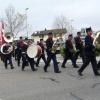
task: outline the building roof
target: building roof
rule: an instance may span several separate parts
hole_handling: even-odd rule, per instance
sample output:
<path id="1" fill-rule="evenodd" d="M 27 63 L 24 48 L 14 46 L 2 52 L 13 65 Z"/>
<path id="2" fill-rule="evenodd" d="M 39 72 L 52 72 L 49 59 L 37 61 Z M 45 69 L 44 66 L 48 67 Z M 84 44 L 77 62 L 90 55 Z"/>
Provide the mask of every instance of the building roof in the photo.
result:
<path id="1" fill-rule="evenodd" d="M 48 33 L 53 32 L 53 34 L 66 33 L 67 32 L 66 28 L 62 29 L 56 29 L 46 30 L 46 29 L 42 31 L 38 31 L 33 33 L 31 36 L 46 35 L 48 35 Z"/>

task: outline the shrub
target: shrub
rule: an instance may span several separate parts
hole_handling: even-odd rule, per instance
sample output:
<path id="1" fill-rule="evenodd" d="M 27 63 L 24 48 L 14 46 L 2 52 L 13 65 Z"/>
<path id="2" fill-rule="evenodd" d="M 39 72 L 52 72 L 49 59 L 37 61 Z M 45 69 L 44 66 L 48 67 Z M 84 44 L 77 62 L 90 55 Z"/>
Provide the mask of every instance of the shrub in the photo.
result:
<path id="1" fill-rule="evenodd" d="M 100 44 L 98 44 L 97 47 L 96 56 L 100 56 Z"/>
<path id="2" fill-rule="evenodd" d="M 61 53 L 62 57 L 65 57 L 65 53 L 64 50 L 65 46 L 60 46 L 60 55 Z M 76 50 L 73 50 L 73 55 L 77 54 L 76 53 Z"/>
<path id="3" fill-rule="evenodd" d="M 65 57 L 64 47 L 66 46 L 60 46 L 60 55 L 61 53 L 62 57 Z"/>
<path id="4" fill-rule="evenodd" d="M 61 57 L 65 57 L 65 54 L 64 50 L 65 46 L 60 46 L 60 54 L 63 56 Z M 100 44 L 98 44 L 96 54 L 96 56 L 100 56 Z M 76 54 L 76 50 L 73 50 L 73 55 L 75 55 Z"/>

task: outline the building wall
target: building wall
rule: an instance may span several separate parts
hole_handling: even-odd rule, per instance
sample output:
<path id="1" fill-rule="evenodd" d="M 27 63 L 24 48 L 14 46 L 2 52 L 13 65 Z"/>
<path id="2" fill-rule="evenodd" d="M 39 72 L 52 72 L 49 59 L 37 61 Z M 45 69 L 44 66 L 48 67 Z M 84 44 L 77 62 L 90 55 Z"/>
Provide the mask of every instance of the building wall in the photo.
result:
<path id="1" fill-rule="evenodd" d="M 32 36 L 32 39 L 34 39 L 34 42 L 37 43 L 37 41 L 40 41 L 40 37 L 38 36 Z M 43 37 L 44 40 L 45 42 L 48 37 L 48 35 L 44 35 L 44 39 Z"/>
<path id="2" fill-rule="evenodd" d="M 34 42 L 37 43 L 37 41 L 40 41 L 40 37 L 38 36 L 32 36 L 32 39 L 34 39 Z M 48 35 L 44 35 L 44 39 L 43 37 L 44 41 L 46 41 L 48 37 Z M 65 34 L 63 34 L 62 37 L 63 41 L 65 41 Z M 55 36 L 57 37 L 53 37 L 56 38 L 60 36 Z"/>

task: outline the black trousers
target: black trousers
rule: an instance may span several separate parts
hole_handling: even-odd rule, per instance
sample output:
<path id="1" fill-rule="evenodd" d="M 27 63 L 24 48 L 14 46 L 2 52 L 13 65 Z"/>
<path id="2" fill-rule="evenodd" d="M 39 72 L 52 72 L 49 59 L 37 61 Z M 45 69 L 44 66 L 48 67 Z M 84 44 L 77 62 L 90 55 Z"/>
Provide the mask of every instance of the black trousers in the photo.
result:
<path id="1" fill-rule="evenodd" d="M 100 69 L 100 60 L 97 65 L 98 69 Z"/>
<path id="2" fill-rule="evenodd" d="M 41 59 L 41 57 L 46 65 L 46 59 L 44 54 L 43 54 L 37 59 L 36 66 L 38 66 Z"/>
<path id="3" fill-rule="evenodd" d="M 79 70 L 80 72 L 84 72 L 83 71 L 89 64 L 91 62 L 94 74 L 98 74 L 98 71 L 96 58 L 95 56 L 86 56 L 86 60 L 83 64 Z"/>
<path id="4" fill-rule="evenodd" d="M 1 62 L 2 60 L 4 64 L 5 61 L 5 57 L 4 54 L 1 53 L 0 57 L 1 55 Z"/>
<path id="5" fill-rule="evenodd" d="M 6 54 L 5 59 L 5 63 L 4 61 L 5 67 L 6 69 L 8 64 L 7 61 L 9 61 L 9 63 L 12 69 L 13 66 L 12 61 L 12 60 L 11 56 L 7 56 Z"/>
<path id="6" fill-rule="evenodd" d="M 17 60 L 17 50 L 15 48 L 15 60 Z"/>
<path id="7" fill-rule="evenodd" d="M 75 55 L 75 62 L 77 61 L 79 54 L 82 59 L 83 63 L 85 62 L 85 57 L 83 53 L 83 51 L 79 50 L 81 51 L 77 51 Z"/>
<path id="8" fill-rule="evenodd" d="M 20 65 L 20 61 L 22 54 L 21 56 L 21 51 L 19 49 L 17 52 L 17 63 L 19 67 Z"/>
<path id="9" fill-rule="evenodd" d="M 58 72 L 59 70 L 58 63 L 57 65 L 56 55 L 48 55 L 46 65 L 45 63 L 44 69 L 48 70 L 47 69 L 51 61 L 52 60 L 53 60 L 54 70 L 54 72 Z"/>
<path id="10" fill-rule="evenodd" d="M 66 52 L 65 55 L 64 62 L 63 60 L 62 66 L 66 66 L 65 65 L 68 59 L 70 59 L 71 60 L 74 67 L 76 67 L 77 66 L 75 60 L 75 59 L 72 52 Z"/>
<path id="11" fill-rule="evenodd" d="M 27 64 L 27 62 L 29 62 L 32 70 L 34 70 L 34 58 L 30 58 L 26 55 L 22 55 L 22 62 L 23 60 L 22 65 L 22 69 L 24 69 Z"/>

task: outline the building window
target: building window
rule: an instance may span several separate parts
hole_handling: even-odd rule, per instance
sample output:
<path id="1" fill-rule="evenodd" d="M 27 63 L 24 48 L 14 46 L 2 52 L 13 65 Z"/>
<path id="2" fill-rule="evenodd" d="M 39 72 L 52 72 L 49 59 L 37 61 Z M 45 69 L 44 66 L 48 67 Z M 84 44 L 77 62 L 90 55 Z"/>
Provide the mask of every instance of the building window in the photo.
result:
<path id="1" fill-rule="evenodd" d="M 44 35 L 39 35 L 39 38 L 44 38 Z"/>

